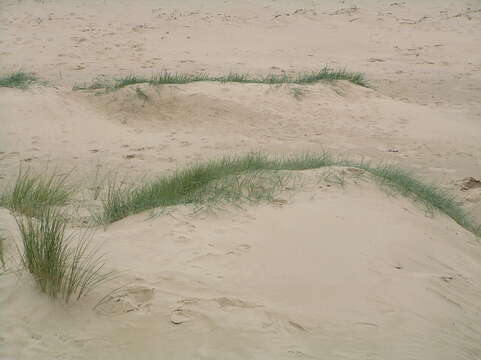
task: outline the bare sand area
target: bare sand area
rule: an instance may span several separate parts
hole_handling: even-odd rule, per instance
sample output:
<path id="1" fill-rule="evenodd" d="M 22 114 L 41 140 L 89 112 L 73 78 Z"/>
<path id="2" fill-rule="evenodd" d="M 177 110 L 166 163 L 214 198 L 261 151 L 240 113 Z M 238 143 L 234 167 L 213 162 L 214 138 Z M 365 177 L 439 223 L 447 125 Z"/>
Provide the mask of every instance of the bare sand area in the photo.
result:
<path id="1" fill-rule="evenodd" d="M 9 189 L 20 167 L 68 172 L 78 191 L 68 208 L 84 220 L 101 204 L 102 193 L 94 200 L 91 189 L 99 175 L 115 172 L 135 183 L 205 160 L 255 151 L 280 155 L 324 152 L 359 161 L 394 164 L 453 194 L 477 224 L 481 221 L 481 0 L 366 1 L 152 1 L 64 1 L 0 0 L 0 75 L 18 71 L 31 72 L 41 81 L 25 89 L 0 87 L 0 190 Z M 448 216 L 385 189 L 371 176 L 358 176 L 359 169 L 338 167 L 289 172 L 297 181 L 269 201 L 213 206 L 178 205 L 134 215 L 96 229 L 93 240 L 102 246 L 106 269 L 118 272 L 117 277 L 76 302 L 53 301 L 39 290 L 28 272 L 20 270 L 17 248 L 21 237 L 12 209 L 0 208 L 0 225 L 5 263 L 0 273 L 0 359 L 435 359 L 481 359 L 481 246 L 478 238 Z M 324 66 L 362 73 L 369 84 L 366 88 L 345 80 L 307 84 L 264 84 L 206 81 L 181 84 L 135 84 L 110 91 L 101 89 L 73 90 L 75 86 L 133 75 L 149 77 L 163 72 L 220 76 L 234 72 L 254 76 L 294 74 L 321 70 Z M 123 287 L 98 304 L 98 299 L 116 287 Z M 81 229 L 82 221 L 73 221 L 72 232 Z"/>

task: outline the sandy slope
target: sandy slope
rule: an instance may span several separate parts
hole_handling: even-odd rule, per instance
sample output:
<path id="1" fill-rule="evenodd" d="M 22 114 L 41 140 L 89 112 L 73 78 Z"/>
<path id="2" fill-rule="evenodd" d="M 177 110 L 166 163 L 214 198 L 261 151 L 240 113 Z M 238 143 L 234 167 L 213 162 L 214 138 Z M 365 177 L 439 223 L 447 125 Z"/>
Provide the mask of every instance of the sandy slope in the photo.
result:
<path id="1" fill-rule="evenodd" d="M 361 358 L 382 359 L 476 359 L 481 353 L 480 303 L 481 249 L 474 237 L 443 216 L 426 217 L 421 209 L 404 199 L 393 199 L 366 180 L 342 189 L 334 187 L 308 188 L 308 192 L 282 194 L 287 204 L 200 211 L 185 207 L 171 209 L 159 217 L 147 221 L 144 214 L 125 220 L 97 233 L 96 240 L 103 242 L 110 267 L 124 272 L 117 284 L 128 284 L 124 291 L 92 311 L 95 295 L 71 306 L 51 303 L 33 288 L 25 275 L 19 283 L 14 275 L 1 276 L 1 291 L 3 358 L 133 359 L 171 358 L 178 359 L 269 359 L 314 358 L 357 359 Z M 2 221 L 14 225 L 7 212 L 2 212 Z"/>
<path id="2" fill-rule="evenodd" d="M 479 1 L 241 1 L 61 1 L 7 1 L 0 1 L 0 62 L 2 71 L 32 70 L 51 84 L 26 90 L 0 88 L 0 186 L 5 186 L 15 175 L 20 163 L 38 168 L 75 169 L 74 181 L 87 188 L 96 172 L 115 170 L 132 177 L 172 170 L 193 161 L 255 150 L 280 153 L 328 150 L 341 156 L 395 162 L 453 190 L 481 222 L 481 188 L 475 184 L 462 190 L 465 177 L 481 178 L 481 50 Z M 0 358 L 11 359 L 304 359 L 481 359 L 480 297 L 481 253 L 478 240 L 443 215 L 426 216 L 425 211 L 403 198 L 391 198 L 367 180 L 346 187 L 309 185 L 304 190 L 280 194 L 280 200 L 271 204 L 211 210 L 178 207 L 148 221 L 144 213 L 99 230 L 94 238 L 105 245 L 109 268 L 126 271 L 112 286 L 129 284 L 124 291 L 92 311 L 96 301 L 107 289 L 70 306 L 53 303 L 37 291 L 27 275 L 0 274 Z M 207 71 L 215 75 L 235 71 L 255 73 L 314 70 L 325 64 L 364 72 L 374 88 L 366 89 L 344 82 L 298 86 L 204 83 L 154 87 L 139 85 L 106 94 L 71 91 L 72 85 L 102 75 L 149 74 L 159 71 Z M 0 209 L 0 228 L 15 238 L 16 225 L 8 210 Z M 7 239 L 7 255 L 15 254 L 12 238 Z M 320 177 L 319 171 L 305 172 L 309 179 Z M 136 96 L 136 87 L 146 93 L 148 100 Z M 8 259 L 10 270 L 16 262 Z"/>
<path id="3" fill-rule="evenodd" d="M 402 102 L 375 91 L 343 82 L 331 85 L 320 84 L 305 86 L 274 86 L 254 84 L 233 84 L 203 83 L 154 87 L 142 85 L 128 87 L 106 95 L 87 91 L 77 92 L 41 87 L 26 91 L 15 89 L 0 89 L 0 109 L 3 130 L 0 134 L 1 169 L 6 180 L 15 174 L 20 159 L 36 166 L 56 166 L 73 167 L 86 174 L 116 170 L 140 175 L 175 168 L 189 162 L 216 157 L 220 154 L 259 151 L 283 153 L 328 151 L 341 156 L 376 161 L 392 161 L 416 172 L 430 181 L 438 182 L 458 193 L 477 218 L 481 220 L 481 195 L 479 187 L 461 192 L 463 179 L 472 176 L 479 179 L 481 166 L 481 123 L 468 121 L 455 110 Z M 138 97 L 135 89 L 141 89 L 148 99 Z M 302 90 L 300 98 L 293 96 L 293 88 Z"/>

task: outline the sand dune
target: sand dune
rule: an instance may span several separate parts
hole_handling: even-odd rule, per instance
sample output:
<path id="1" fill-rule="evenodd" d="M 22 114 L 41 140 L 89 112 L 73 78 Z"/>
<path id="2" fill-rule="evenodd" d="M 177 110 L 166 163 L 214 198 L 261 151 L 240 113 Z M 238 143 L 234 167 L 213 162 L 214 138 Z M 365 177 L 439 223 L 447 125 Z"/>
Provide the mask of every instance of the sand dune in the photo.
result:
<path id="1" fill-rule="evenodd" d="M 295 154 L 326 151 L 345 158 L 396 164 L 453 193 L 477 222 L 481 224 L 481 49 L 479 36 L 481 5 L 475 1 L 241 1 L 55 1 L 7 0 L 0 2 L 0 58 L 2 74 L 18 70 L 31 71 L 44 82 L 26 89 L 0 88 L 0 190 L 9 189 L 20 167 L 69 173 L 77 191 L 68 209 L 76 215 L 69 231 L 81 231 L 84 221 L 102 205 L 90 192 L 98 174 L 116 173 L 134 184 L 199 161 L 255 151 L 277 154 Z M 29 273 L 20 270 L 17 246 L 21 242 L 13 212 L 0 207 L 0 230 L 6 266 L 0 269 L 0 359 L 467 359 L 481 359 L 481 249 L 478 239 L 447 216 L 388 191 L 360 169 L 338 167 L 287 173 L 300 184 L 286 187 L 272 201 L 211 206 L 174 206 L 131 216 L 96 230 L 94 239 L 106 255 L 106 270 L 115 270 L 120 276 L 78 301 L 65 304 L 41 293 Z M 146 76 L 165 71 L 221 75 L 236 72 L 257 75 L 318 71 L 325 65 L 365 73 L 369 88 L 344 81 L 278 85 L 211 82 L 160 85 L 136 84 L 112 91 L 72 89 L 75 85 L 132 74 Z"/>
<path id="2" fill-rule="evenodd" d="M 477 239 L 444 216 L 426 217 L 423 210 L 408 200 L 391 197 L 366 181 L 357 185 L 352 183 L 343 189 L 332 187 L 286 195 L 287 204 L 197 211 L 188 207 L 173 208 L 161 217 L 149 220 L 143 214 L 120 222 L 96 234 L 96 239 L 104 244 L 109 266 L 124 272 L 117 283 L 127 286 L 92 311 L 97 293 L 77 304 L 67 307 L 52 302 L 36 291 L 25 275 L 19 283 L 14 275 L 2 276 L 3 347 L 4 357 L 47 359 L 54 355 L 72 358 L 151 358 L 159 355 L 177 359 L 202 358 L 262 359 L 267 358 L 319 358 L 328 357 L 354 359 L 365 356 L 376 358 L 401 358 L 474 359 L 481 350 L 477 340 L 481 334 L 478 278 L 481 274 L 481 253 Z M 13 223 L 7 212 L 3 212 L 2 221 Z"/>

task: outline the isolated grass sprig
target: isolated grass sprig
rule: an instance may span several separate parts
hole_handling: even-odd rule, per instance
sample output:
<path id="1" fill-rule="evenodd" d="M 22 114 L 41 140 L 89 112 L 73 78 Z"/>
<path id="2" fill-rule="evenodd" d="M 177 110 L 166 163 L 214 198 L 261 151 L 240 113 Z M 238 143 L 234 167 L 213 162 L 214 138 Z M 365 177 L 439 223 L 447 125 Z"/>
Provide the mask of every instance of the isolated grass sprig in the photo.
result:
<path id="1" fill-rule="evenodd" d="M 0 232 L 0 261 L 1 267 L 5 268 L 5 262 L 4 247 L 5 237 Z"/>
<path id="2" fill-rule="evenodd" d="M 89 84 L 78 84 L 74 86 L 74 90 L 97 89 L 102 89 L 113 90 L 122 88 L 130 85 L 146 83 L 151 85 L 172 84 L 183 84 L 202 81 L 247 83 L 266 84 L 310 84 L 322 81 L 330 82 L 338 80 L 346 80 L 358 85 L 366 87 L 368 86 L 367 82 L 361 73 L 347 71 L 343 69 L 337 70 L 325 67 L 318 71 L 300 73 L 295 75 L 281 74 L 270 74 L 263 76 L 252 76 L 246 73 L 231 73 L 221 76 L 212 76 L 206 73 L 186 74 L 188 73 L 171 73 L 166 71 L 149 77 L 130 75 L 113 80 L 102 80 L 98 79 Z"/>

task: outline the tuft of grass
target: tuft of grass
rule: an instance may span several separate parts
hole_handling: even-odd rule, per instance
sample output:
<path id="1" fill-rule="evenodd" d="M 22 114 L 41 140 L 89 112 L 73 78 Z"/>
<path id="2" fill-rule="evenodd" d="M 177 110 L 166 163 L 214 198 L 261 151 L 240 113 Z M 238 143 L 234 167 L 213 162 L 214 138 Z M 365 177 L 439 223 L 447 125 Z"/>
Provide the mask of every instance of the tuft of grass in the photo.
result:
<path id="1" fill-rule="evenodd" d="M 374 175 L 383 185 L 387 185 L 391 189 L 424 205 L 428 210 L 432 211 L 436 210 L 445 214 L 450 217 L 461 226 L 478 236 L 481 236 L 481 226 L 475 223 L 464 209 L 461 204 L 454 195 L 434 184 L 426 183 L 417 178 L 410 172 L 392 165 L 383 164 L 376 166 L 372 166 L 360 163 L 356 166 L 363 169 Z"/>
<path id="2" fill-rule="evenodd" d="M 231 72 L 224 76 L 220 77 L 219 76 L 219 81 L 223 82 L 224 83 L 230 82 L 243 83 L 247 83 L 252 81 L 252 78 L 246 73 L 239 73 Z"/>
<path id="3" fill-rule="evenodd" d="M 345 174 L 343 172 L 339 173 L 335 171 L 331 171 L 331 169 L 328 169 L 330 170 L 325 173 L 327 174 L 323 174 L 322 179 L 325 183 L 329 184 L 338 185 L 343 188 L 346 184 Z"/>
<path id="4" fill-rule="evenodd" d="M 0 262 L 3 268 L 5 269 L 5 264 L 4 247 L 5 237 L 0 232 Z"/>
<path id="5" fill-rule="evenodd" d="M 0 75 L 0 87 L 19 88 L 23 89 L 28 88 L 31 84 L 40 82 L 33 74 L 20 71 L 17 72 L 15 72 L 8 74 Z"/>
<path id="6" fill-rule="evenodd" d="M 146 210 L 175 205 L 222 201 L 233 201 L 247 198 L 251 200 L 264 200 L 276 191 L 283 189 L 282 180 L 272 181 L 279 171 L 288 170 L 292 171 L 314 169 L 331 166 L 341 166 L 358 168 L 371 174 L 383 184 L 405 196 L 421 203 L 429 209 L 441 212 L 449 216 L 460 225 L 481 237 L 481 227 L 474 222 L 453 196 L 437 186 L 423 182 L 410 173 L 391 165 L 371 165 L 367 163 L 336 159 L 326 153 L 307 154 L 296 156 L 273 157 L 256 153 L 252 153 L 244 156 L 223 158 L 196 164 L 167 176 L 163 176 L 149 182 L 145 182 L 138 186 L 111 183 L 107 188 L 107 192 L 103 199 L 103 212 L 102 219 L 107 224 Z M 250 197 L 244 195 L 248 186 L 252 189 Z M 344 179 L 338 178 L 338 182 L 344 185 Z M 263 187 L 266 183 L 270 183 L 272 187 Z"/>
<path id="7" fill-rule="evenodd" d="M 132 75 L 112 80 L 96 80 L 90 84 L 78 84 L 74 85 L 74 90 L 98 89 L 115 90 L 131 85 L 145 83 L 152 85 L 171 84 L 183 84 L 202 81 L 247 83 L 268 84 L 310 84 L 322 81 L 329 82 L 340 80 L 346 80 L 357 85 L 367 87 L 368 84 L 362 73 L 350 72 L 344 69 L 336 70 L 325 67 L 318 71 L 301 73 L 291 76 L 287 74 L 270 74 L 263 76 L 252 76 L 246 73 L 231 73 L 221 76 L 211 76 L 206 73 L 191 74 L 181 73 L 171 73 L 166 71 L 162 73 L 147 77 Z"/>
<path id="8" fill-rule="evenodd" d="M 67 223 L 62 215 L 52 208 L 44 208 L 42 212 L 37 212 L 37 219 L 21 215 L 16 217 L 23 245 L 21 253 L 21 258 L 23 266 L 32 276 L 43 292 L 55 299 L 61 299 L 67 303 L 72 299 L 78 300 L 90 292 L 99 285 L 112 277 L 112 272 L 102 272 L 104 264 L 102 256 L 98 255 L 98 247 L 91 247 L 90 237 L 87 232 L 74 239 L 74 235 L 67 234 Z"/>
<path id="9" fill-rule="evenodd" d="M 91 83 L 87 85 L 86 83 L 82 84 L 76 84 L 73 86 L 73 90 L 86 90 L 84 89 L 94 90 L 107 89 L 111 87 L 112 85 L 110 81 L 103 79 L 96 79 L 91 82 Z"/>
<path id="10" fill-rule="evenodd" d="M 110 173 L 100 174 L 101 166 L 97 164 L 95 173 L 92 180 L 89 183 L 88 190 L 90 190 L 92 194 L 93 198 L 93 200 L 97 200 L 99 198 L 102 191 L 110 177 Z"/>
<path id="11" fill-rule="evenodd" d="M 299 100 L 305 95 L 305 91 L 301 88 L 297 87 L 292 87 L 294 88 L 289 89 L 290 94 L 297 100 Z"/>
<path id="12" fill-rule="evenodd" d="M 44 207 L 65 205 L 72 196 L 74 192 L 74 188 L 67 183 L 69 174 L 62 175 L 54 173 L 47 175 L 34 174 L 30 169 L 26 169 L 20 168 L 13 188 L 10 192 L 2 194 L 0 203 L 14 212 L 31 216 L 35 216 L 37 211 L 41 211 Z"/>
<path id="13" fill-rule="evenodd" d="M 369 87 L 368 86 L 367 82 L 362 73 L 355 72 L 351 72 L 344 69 L 338 70 L 333 70 L 326 67 L 316 72 L 305 73 L 297 75 L 293 83 L 300 84 L 309 84 L 321 81 L 325 81 L 329 82 L 342 80 L 346 80 L 354 84 L 365 87 Z"/>

